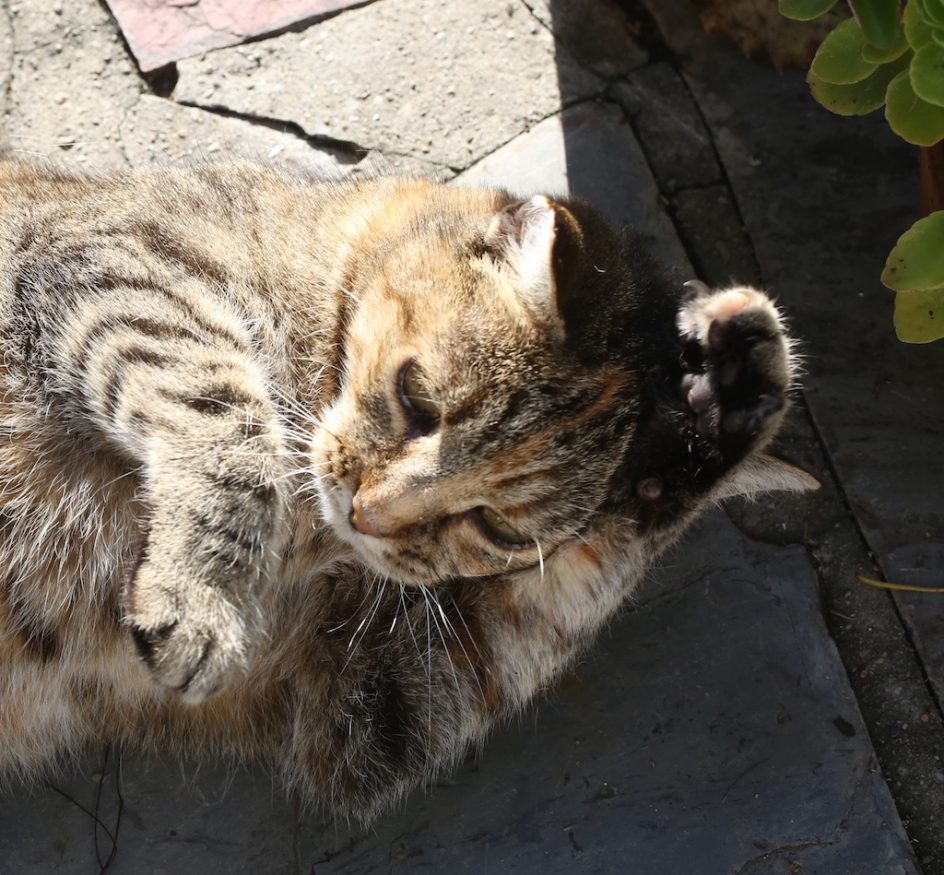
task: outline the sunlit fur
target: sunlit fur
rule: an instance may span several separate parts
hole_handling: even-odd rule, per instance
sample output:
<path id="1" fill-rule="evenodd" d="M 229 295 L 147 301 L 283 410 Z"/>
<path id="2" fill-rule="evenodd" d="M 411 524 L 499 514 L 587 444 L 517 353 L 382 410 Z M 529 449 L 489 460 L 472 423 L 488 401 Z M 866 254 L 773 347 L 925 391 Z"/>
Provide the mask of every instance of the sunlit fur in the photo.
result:
<path id="1" fill-rule="evenodd" d="M 0 569 L 0 772 L 28 775 L 99 740 L 191 753 L 220 752 L 269 760 L 292 786 L 343 815 L 367 818 L 458 759 L 496 720 L 521 708 L 580 652 L 699 509 L 723 493 L 809 487 L 809 478 L 758 453 L 781 420 L 794 366 L 780 316 L 764 294 L 750 289 L 685 293 L 667 280 L 634 237 L 613 231 L 586 205 L 395 179 L 328 184 L 243 164 L 82 177 L 11 163 L 0 165 L 0 343 Z M 399 395 L 399 374 L 414 360 L 439 414 L 438 422 L 416 423 Z M 481 523 L 482 506 L 497 512 L 523 541 L 509 549 Z"/>

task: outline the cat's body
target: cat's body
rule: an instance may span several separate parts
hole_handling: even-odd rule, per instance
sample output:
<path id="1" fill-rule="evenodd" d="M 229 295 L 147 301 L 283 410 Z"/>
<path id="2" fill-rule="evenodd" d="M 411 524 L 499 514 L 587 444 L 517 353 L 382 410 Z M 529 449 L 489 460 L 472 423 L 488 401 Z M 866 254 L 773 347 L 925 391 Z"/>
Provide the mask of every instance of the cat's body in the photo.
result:
<path id="1" fill-rule="evenodd" d="M 12 163 L 0 167 L 0 773 L 29 772 L 92 741 L 113 739 L 165 749 L 228 752 L 271 760 L 292 783 L 341 812 L 365 817 L 460 756 L 497 718 L 522 706 L 565 666 L 638 583 L 650 563 L 705 503 L 728 492 L 802 487 L 804 478 L 755 454 L 779 423 L 793 367 L 778 315 L 764 295 L 747 289 L 683 296 L 663 280 L 632 238 L 615 235 L 583 206 L 399 180 L 324 184 L 252 166 L 219 166 L 84 178 Z"/>

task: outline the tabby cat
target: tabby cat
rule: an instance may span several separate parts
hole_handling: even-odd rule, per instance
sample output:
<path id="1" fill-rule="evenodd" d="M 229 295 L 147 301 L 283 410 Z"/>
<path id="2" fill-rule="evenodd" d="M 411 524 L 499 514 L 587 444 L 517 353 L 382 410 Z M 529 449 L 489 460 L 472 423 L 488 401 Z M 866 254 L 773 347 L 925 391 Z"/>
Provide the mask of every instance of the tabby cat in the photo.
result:
<path id="1" fill-rule="evenodd" d="M 780 315 L 765 294 L 749 288 L 676 288 L 631 235 L 613 230 L 584 203 L 395 179 L 325 183 L 251 165 L 217 165 L 85 176 L 12 162 L 0 164 L 0 382 L 0 772 L 27 776 L 62 755 L 103 739 L 193 753 L 220 751 L 274 762 L 290 785 L 345 815 L 367 819 L 459 757 L 499 718 L 520 708 L 561 671 L 637 585 L 649 564 L 707 503 L 731 493 L 808 488 L 811 478 L 760 453 L 783 417 L 795 363 Z"/>

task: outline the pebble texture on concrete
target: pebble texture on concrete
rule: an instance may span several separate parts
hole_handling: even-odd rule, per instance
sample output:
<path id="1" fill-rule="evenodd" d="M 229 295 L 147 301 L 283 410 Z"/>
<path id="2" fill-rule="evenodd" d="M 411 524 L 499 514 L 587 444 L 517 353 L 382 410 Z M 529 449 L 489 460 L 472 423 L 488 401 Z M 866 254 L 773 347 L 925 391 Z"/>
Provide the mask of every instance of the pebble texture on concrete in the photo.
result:
<path id="1" fill-rule="evenodd" d="M 175 97 L 182 102 L 200 106 L 222 106 L 241 113 L 294 122 L 308 134 L 355 142 L 364 148 L 417 157 L 460 170 L 562 108 L 558 78 L 565 78 L 571 100 L 603 91 L 604 83 L 557 48 L 553 37 L 523 4 L 497 0 L 455 3 L 450 0 L 384 0 L 373 5 L 348 12 L 308 30 L 183 61 Z"/>

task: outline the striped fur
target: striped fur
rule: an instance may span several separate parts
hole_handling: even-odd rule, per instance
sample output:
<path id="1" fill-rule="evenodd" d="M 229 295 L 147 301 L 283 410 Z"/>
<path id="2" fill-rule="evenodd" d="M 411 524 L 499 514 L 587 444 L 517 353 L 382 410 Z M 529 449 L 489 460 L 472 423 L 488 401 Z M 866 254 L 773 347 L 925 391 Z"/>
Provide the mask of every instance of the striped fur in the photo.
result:
<path id="1" fill-rule="evenodd" d="M 64 753 L 99 740 L 269 759 L 291 784 L 343 814 L 367 818 L 456 760 L 495 720 L 523 706 L 574 657 L 637 584 L 653 559 L 714 495 L 766 485 L 763 447 L 782 417 L 794 365 L 780 317 L 764 294 L 750 289 L 682 293 L 667 282 L 633 237 L 613 231 L 585 205 L 394 179 L 325 184 L 243 164 L 82 177 L 11 162 L 0 166 L 0 569 L 0 771 L 28 774 Z M 436 407 L 422 416 L 401 393 L 409 363 Z M 805 485 L 780 464 L 768 482 L 779 489 Z M 489 514 L 501 516 L 516 542 L 499 537 Z"/>

